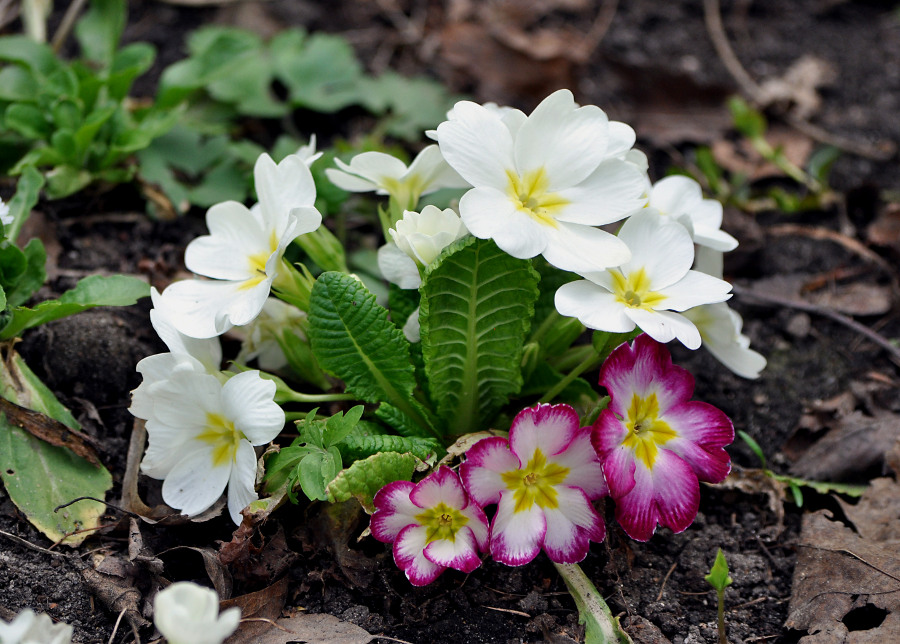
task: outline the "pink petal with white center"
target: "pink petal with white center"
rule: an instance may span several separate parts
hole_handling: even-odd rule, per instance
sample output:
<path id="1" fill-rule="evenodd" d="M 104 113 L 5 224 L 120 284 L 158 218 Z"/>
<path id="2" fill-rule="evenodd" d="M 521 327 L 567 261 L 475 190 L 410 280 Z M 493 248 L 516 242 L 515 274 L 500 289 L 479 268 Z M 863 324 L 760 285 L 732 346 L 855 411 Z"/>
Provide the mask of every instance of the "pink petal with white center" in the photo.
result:
<path id="1" fill-rule="evenodd" d="M 612 293 L 592 282 L 587 280 L 579 280 L 565 284 L 558 289 L 554 298 L 555 307 L 561 315 L 576 318 L 589 328 L 619 333 L 624 333 L 634 329 L 635 324 L 625 313 L 625 307 Z"/>
<path id="2" fill-rule="evenodd" d="M 616 499 L 616 518 L 630 537 L 639 541 L 648 541 L 658 524 L 670 528 L 674 533 L 682 532 L 693 522 L 699 507 L 699 482 L 688 464 L 675 454 L 663 448 L 659 450 L 653 468 L 649 470 L 638 463 L 635 469 L 635 487 L 627 494 Z"/>
<path id="3" fill-rule="evenodd" d="M 476 187 L 488 186 L 504 190 L 509 182 L 507 171 L 515 171 L 512 134 L 505 124 L 487 109 L 472 102 L 462 101 L 457 103 L 453 109 L 454 119 L 440 124 L 437 129 L 437 134 L 441 153 L 448 164 L 462 176 L 467 182 Z"/>
<path id="4" fill-rule="evenodd" d="M 162 497 L 167 504 L 189 516 L 194 516 L 201 513 L 213 505 L 225 490 L 233 467 L 230 461 L 220 467 L 214 467 L 211 452 L 207 444 L 195 443 L 197 447 L 183 454 L 183 458 L 172 468 L 162 485 Z"/>
<path id="5" fill-rule="evenodd" d="M 701 305 L 721 302 L 730 298 L 731 284 L 725 281 L 695 270 L 689 270 L 682 279 L 661 291 L 667 297 L 661 304 L 666 309 L 679 312 Z"/>
<path id="6" fill-rule="evenodd" d="M 604 453 L 601 458 L 603 462 L 604 471 L 610 492 L 610 496 L 614 499 L 618 499 L 630 493 L 635 488 L 635 473 L 637 465 L 633 450 L 620 445 Z M 600 439 L 595 440 L 595 447 Z M 598 430 L 603 432 L 602 427 Z"/>
<path id="7" fill-rule="evenodd" d="M 513 470 L 519 469 L 521 465 L 518 458 L 510 450 L 508 440 L 498 437 L 481 439 L 466 452 L 466 459 L 460 467 L 460 474 L 466 490 L 478 505 L 482 507 L 500 502 L 501 492 L 507 489 L 507 484 L 503 481 L 501 474 Z"/>
<path id="8" fill-rule="evenodd" d="M 599 384 L 606 388 L 611 398 L 609 409 L 621 417 L 625 417 L 633 393 L 645 397 L 652 393 L 656 395 L 661 413 L 665 413 L 667 409 L 691 398 L 694 388 L 694 378 L 687 370 L 673 364 L 668 348 L 644 334 L 637 337 L 631 344 L 624 343 L 614 350 L 607 359 L 601 369 Z"/>
<path id="9" fill-rule="evenodd" d="M 474 502 L 470 502 L 468 506 L 461 513 L 468 518 L 469 522 L 466 526 L 472 533 L 476 543 L 477 548 L 479 552 L 484 552 L 488 550 L 490 533 L 488 520 L 482 508 Z"/>
<path id="10" fill-rule="evenodd" d="M 251 214 L 248 209 L 234 200 L 214 205 L 207 213 L 207 224 L 211 234 L 198 237 L 190 242 L 185 252 L 185 264 L 192 272 L 212 278 L 231 280 L 244 280 L 253 276 L 253 270 L 247 257 L 255 254 L 271 252 L 268 236 Z"/>
<path id="11" fill-rule="evenodd" d="M 694 255 L 694 246 L 690 234 L 681 224 L 662 216 L 655 210 L 645 209 L 627 219 L 620 230 L 618 235 L 632 251 L 632 259 L 621 266 L 622 271 L 626 276 L 643 268 L 650 281 L 650 290 L 659 291 L 673 284 L 685 276 L 693 263 Z"/>
<path id="12" fill-rule="evenodd" d="M 553 189 L 577 185 L 593 172 L 603 159 L 609 137 L 607 116 L 600 108 L 593 105 L 578 107 L 570 90 L 561 89 L 544 98 L 518 130 L 515 141 L 515 166 L 520 175 L 541 170 L 545 171 Z"/>
<path id="13" fill-rule="evenodd" d="M 623 421 L 623 415 L 614 411 L 610 406 L 600 412 L 600 414 L 591 429 L 591 443 L 600 460 L 604 465 L 604 473 L 608 482 L 609 476 L 605 463 L 611 452 L 620 448 L 629 432 Z"/>
<path id="14" fill-rule="evenodd" d="M 375 511 L 370 520 L 370 528 L 374 537 L 380 541 L 389 543 L 394 541 L 401 530 L 407 526 L 413 524 L 418 525 L 418 520 L 414 517 L 422 511 L 409 500 L 410 493 L 416 485 L 409 481 L 395 481 L 384 486 L 376 494 L 373 500 Z"/>
<path id="15" fill-rule="evenodd" d="M 650 198 L 650 206 L 658 210 L 665 215 L 676 217 L 682 214 L 690 214 L 702 205 L 703 199 L 700 185 L 694 180 L 686 176 L 676 175 L 662 179 L 652 186 Z"/>
<path id="16" fill-rule="evenodd" d="M 222 389 L 223 409 L 225 416 L 231 419 L 237 429 L 242 432 L 251 445 L 263 445 L 274 439 L 283 429 L 285 421 L 284 411 L 274 400 L 276 385 L 274 381 L 262 378 L 258 370 L 243 372 L 231 377 L 224 385 Z"/>
<path id="17" fill-rule="evenodd" d="M 467 191 L 460 200 L 460 216 L 469 231 L 476 237 L 483 239 L 493 239 L 498 247 L 514 257 L 522 259 L 530 258 L 542 253 L 547 246 L 550 227 L 539 223 L 529 215 L 516 208 L 509 196 L 500 190 L 489 187 L 480 187 Z"/>
<path id="18" fill-rule="evenodd" d="M 633 128 L 626 123 L 615 121 L 609 121 L 609 139 L 605 153 L 605 158 L 625 158 L 631 152 L 635 152 L 632 149 L 636 141 L 636 134 Z"/>
<path id="19" fill-rule="evenodd" d="M 626 308 L 625 313 L 641 330 L 659 342 L 666 343 L 676 338 L 689 349 L 697 349 L 701 343 L 700 333 L 692 322 L 678 313 L 664 310 L 658 311 L 650 311 L 634 308 Z"/>
<path id="20" fill-rule="evenodd" d="M 602 270 L 611 266 L 616 266 L 630 259 L 632 253 L 627 246 L 615 236 L 598 228 L 559 221 L 556 228 L 545 227 L 547 244 L 542 254 L 549 263 L 563 270 L 580 273 Z"/>
<path id="21" fill-rule="evenodd" d="M 235 524 L 240 525 L 242 521 L 241 511 L 259 498 L 255 490 L 255 486 L 257 467 L 257 460 L 255 450 L 247 441 L 242 441 L 238 444 L 235 454 L 235 458 L 229 479 L 227 491 L 227 506 L 230 515 Z"/>
<path id="22" fill-rule="evenodd" d="M 543 542 L 543 549 L 551 560 L 557 563 L 577 563 L 585 558 L 591 541 L 601 542 L 605 537 L 605 526 L 602 519 L 593 507 L 581 489 L 564 486 L 557 487 L 559 507 L 555 509 L 544 509 L 547 527 Z"/>
<path id="23" fill-rule="evenodd" d="M 570 202 L 560 210 L 557 218 L 562 221 L 595 226 L 615 222 L 640 209 L 646 204 L 648 179 L 646 174 L 638 166 L 621 159 L 609 159 L 604 161 L 585 179 L 577 185 L 557 191 L 560 196 Z"/>
<path id="24" fill-rule="evenodd" d="M 314 204 L 316 196 L 316 187 L 310 171 L 303 159 L 296 155 L 289 155 L 276 165 L 269 155 L 263 153 L 257 160 L 254 169 L 255 186 L 264 219 L 270 227 L 280 232 L 288 215 L 293 209 L 305 206 L 310 207 Z"/>
<path id="25" fill-rule="evenodd" d="M 254 285 L 251 281 L 195 280 L 183 280 L 172 284 L 163 292 L 163 298 L 173 312 L 172 322 L 181 333 L 196 338 L 209 338 L 220 335 L 234 326 L 241 326 L 249 323 L 259 314 L 270 292 L 273 277 L 269 277 Z"/>
<path id="26" fill-rule="evenodd" d="M 539 552 L 545 535 L 547 526 L 544 511 L 535 503 L 527 510 L 515 512 L 515 501 L 512 494 L 508 492 L 502 495 L 491 527 L 490 554 L 496 561 L 512 566 L 523 565 L 533 560 Z"/>
<path id="27" fill-rule="evenodd" d="M 734 431 L 732 422 L 722 411 L 706 403 L 690 400 L 667 411 L 663 419 L 678 433 L 677 438 L 667 443 L 665 447 L 682 457 L 691 467 L 700 480 L 712 483 L 722 482 L 730 470 L 730 457 L 723 448 L 734 441 Z"/>
<path id="28" fill-rule="evenodd" d="M 550 461 L 555 462 L 554 456 L 566 450 L 580 432 L 580 424 L 578 415 L 572 407 L 566 404 L 539 404 L 533 407 L 525 409 L 518 413 L 512 422 L 509 437 L 511 451 L 518 456 L 523 465 L 531 459 L 536 450 L 540 450 Z"/>
<path id="29" fill-rule="evenodd" d="M 591 428 L 580 428 L 577 434 L 564 451 L 553 456 L 553 463 L 569 469 L 563 485 L 580 488 L 592 500 L 608 495 L 608 489 L 600 460 L 591 444 Z"/>
<path id="30" fill-rule="evenodd" d="M 463 527 L 456 534 L 454 539 L 439 539 L 431 542 L 425 546 L 423 553 L 424 557 L 436 565 L 455 569 L 466 573 L 470 573 L 481 565 L 481 560 L 478 554 L 474 537 L 472 533 L 467 527 Z"/>
<path id="31" fill-rule="evenodd" d="M 402 529 L 394 542 L 393 551 L 395 563 L 403 570 L 411 583 L 416 586 L 424 586 L 434 581 L 447 567 L 431 563 L 424 555 L 424 551 L 426 544 L 426 528 L 416 525 L 411 525 Z"/>
<path id="32" fill-rule="evenodd" d="M 451 508 L 459 510 L 463 509 L 467 506 L 469 501 L 458 475 L 447 466 L 442 465 L 437 470 L 420 481 L 410 494 L 410 500 L 417 506 L 424 509 L 434 507 L 442 502 Z"/>

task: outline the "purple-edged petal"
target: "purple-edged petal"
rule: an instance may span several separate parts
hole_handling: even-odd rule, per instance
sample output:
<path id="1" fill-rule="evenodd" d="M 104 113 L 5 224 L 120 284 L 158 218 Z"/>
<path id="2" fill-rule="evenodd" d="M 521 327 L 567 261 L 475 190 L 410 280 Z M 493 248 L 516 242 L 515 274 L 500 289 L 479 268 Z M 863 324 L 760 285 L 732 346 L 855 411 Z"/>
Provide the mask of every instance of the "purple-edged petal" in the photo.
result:
<path id="1" fill-rule="evenodd" d="M 584 491 L 589 499 L 598 499 L 608 494 L 608 489 L 600 460 L 591 444 L 591 430 L 587 428 L 580 428 L 577 434 L 565 451 L 554 456 L 553 463 L 569 469 L 563 485 L 577 487 Z"/>
<path id="2" fill-rule="evenodd" d="M 401 530 L 412 524 L 419 525 L 414 516 L 422 511 L 410 501 L 409 496 L 416 484 L 409 481 L 395 481 L 384 486 L 376 494 L 373 500 L 373 504 L 376 509 L 370 520 L 370 528 L 373 536 L 380 541 L 389 543 L 394 541 Z"/>
<path id="3" fill-rule="evenodd" d="M 578 415 L 571 406 L 564 404 L 540 404 L 533 407 L 522 410 L 513 420 L 510 430 L 510 446 L 513 453 L 517 455 L 522 463 L 529 461 L 538 448 L 548 458 L 566 449 L 579 432 L 580 424 Z"/>
<path id="4" fill-rule="evenodd" d="M 585 558 L 591 541 L 602 541 L 605 536 L 605 524 L 581 489 L 563 486 L 557 488 L 560 504 L 557 509 L 544 509 L 547 527 L 543 542 L 543 548 L 551 560 L 558 563 L 577 563 Z"/>
<path id="5" fill-rule="evenodd" d="M 509 442 L 505 439 L 497 437 L 482 439 L 466 452 L 466 461 L 460 466 L 460 473 L 465 487 L 470 496 L 482 507 L 500 502 L 501 491 L 508 489 L 501 476 L 502 473 L 518 469 L 521 465 L 518 458 L 509 450 Z"/>
<path id="6" fill-rule="evenodd" d="M 546 521 L 544 513 L 538 505 L 534 504 L 527 510 L 516 512 L 514 510 L 516 504 L 512 494 L 508 493 L 501 496 L 491 528 L 491 538 L 490 549 L 491 555 L 496 561 L 512 566 L 523 565 L 533 560 L 539 552 L 546 532 Z"/>
<path id="7" fill-rule="evenodd" d="M 464 527 L 471 531 L 475 540 L 477 548 L 479 552 L 486 552 L 489 547 L 489 543 L 490 533 L 488 520 L 482 508 L 472 501 L 461 513 L 468 518 L 470 522 Z"/>
<path id="8" fill-rule="evenodd" d="M 617 417 L 616 412 L 608 407 L 602 411 L 592 427 L 591 442 L 602 463 L 607 457 L 608 453 L 620 447 L 628 434 L 628 430 L 621 418 Z"/>
<path id="9" fill-rule="evenodd" d="M 604 473 L 610 492 L 610 496 L 616 500 L 629 494 L 634 488 L 636 484 L 635 474 L 637 466 L 634 452 L 627 447 L 621 446 L 604 453 L 603 460 Z"/>
<path id="10" fill-rule="evenodd" d="M 394 543 L 393 550 L 395 562 L 405 573 L 410 582 L 416 586 L 424 586 L 434 581 L 446 568 L 431 562 L 423 555 L 426 544 L 426 528 L 412 525 L 401 530 Z"/>
<path id="11" fill-rule="evenodd" d="M 423 552 L 425 558 L 436 565 L 459 570 L 465 573 L 469 573 L 476 569 L 482 562 L 478 555 L 476 542 L 473 534 L 467 527 L 463 527 L 456 534 L 454 539 L 438 539 L 426 545 Z"/>
<path id="12" fill-rule="evenodd" d="M 688 464 L 672 452 L 661 448 L 658 453 L 652 471 L 638 464 L 635 470 L 635 486 L 627 495 L 616 499 L 616 518 L 630 537 L 639 541 L 648 541 L 658 524 L 669 528 L 676 533 L 684 530 L 693 522 L 699 507 L 699 482 Z"/>
<path id="13" fill-rule="evenodd" d="M 667 443 L 664 448 L 676 453 L 689 464 L 700 480 L 713 483 L 722 481 L 730 471 L 730 458 L 723 448 L 734 440 L 734 431 L 732 422 L 722 411 L 706 403 L 691 401 L 675 407 L 667 412 L 665 420 L 677 433 L 677 438 Z"/>
<path id="14" fill-rule="evenodd" d="M 464 509 L 468 504 L 468 499 L 458 475 L 447 466 L 442 465 L 438 470 L 429 475 L 415 486 L 409 496 L 411 502 L 420 508 L 430 508 L 442 503 L 453 509 Z"/>

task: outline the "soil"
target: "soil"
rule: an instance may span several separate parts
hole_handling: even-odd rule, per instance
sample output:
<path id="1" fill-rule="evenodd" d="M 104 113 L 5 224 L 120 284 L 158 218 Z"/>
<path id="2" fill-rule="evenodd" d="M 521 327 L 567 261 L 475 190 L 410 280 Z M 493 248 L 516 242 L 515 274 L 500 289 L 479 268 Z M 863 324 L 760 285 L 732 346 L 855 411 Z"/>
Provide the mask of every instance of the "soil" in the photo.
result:
<path id="1" fill-rule="evenodd" d="M 696 145 L 738 147 L 723 100 L 738 88 L 710 41 L 700 2 L 621 2 L 604 37 L 584 59 L 563 55 L 530 57 L 508 45 L 517 30 L 584 34 L 597 14 L 615 3 L 557 0 L 544 14 L 525 1 L 506 23 L 489 23 L 468 0 L 316 3 L 311 1 L 195 7 L 141 0 L 131 3 L 126 39 L 154 42 L 162 55 L 139 89 L 150 94 L 161 69 L 184 55 L 184 37 L 195 27 L 212 22 L 240 24 L 265 32 L 287 25 L 346 34 L 370 69 L 432 74 L 460 93 L 530 109 L 550 90 L 568 83 L 583 103 L 595 103 L 634 126 L 657 179 L 671 166 L 691 162 Z M 286 607 L 329 613 L 373 633 L 410 642 L 582 642 L 574 604 L 551 563 L 542 555 L 528 567 L 510 568 L 490 561 L 469 576 L 450 571 L 423 590 L 411 587 L 380 542 L 354 539 L 365 525 L 334 518 L 317 504 L 283 510 L 254 538 L 269 572 L 237 575 L 233 595 L 259 590 L 281 574 L 289 578 Z M 731 642 L 796 642 L 807 633 L 786 629 L 802 513 L 823 508 L 839 513 L 834 497 L 806 492 L 804 507 L 766 495 L 769 487 L 732 485 L 703 487 L 700 514 L 681 535 L 662 529 L 646 544 L 627 539 L 606 507 L 609 535 L 581 564 L 637 642 L 717 643 L 715 594 L 703 579 L 720 547 L 726 555 L 734 582 L 726 592 L 728 635 Z M 850 396 L 850 410 L 896 412 L 898 365 L 857 332 L 823 314 L 739 296 L 731 303 L 742 314 L 753 347 L 768 358 L 768 367 L 757 381 L 733 376 L 706 353 L 673 348 L 675 361 L 696 375 L 696 398 L 720 407 L 764 449 L 770 468 L 783 474 L 819 436 L 835 399 Z M 817 56 L 834 70 L 834 78 L 820 89 L 821 103 L 806 119 L 833 135 L 886 150 L 900 140 L 900 23 L 893 2 L 739 0 L 721 3 L 725 26 L 739 60 L 758 82 L 782 76 L 802 55 Z M 726 265 L 726 275 L 742 290 L 781 295 L 803 290 L 839 292 L 849 280 L 885 293 L 897 275 L 876 267 L 860 249 L 862 245 L 894 267 L 900 247 L 896 239 L 871 243 L 871 226 L 889 211 L 883 199 L 900 190 L 897 158 L 875 159 L 843 153 L 830 181 L 841 202 L 806 215 L 748 214 L 727 208 L 724 226 L 743 243 Z M 127 411 L 130 391 L 141 382 L 133 367 L 142 357 L 165 350 L 148 323 L 148 301 L 127 309 L 95 310 L 29 332 L 19 348 L 29 363 L 95 438 L 116 485 L 109 499 L 119 497 L 133 419 Z M 184 246 L 204 229 L 200 212 L 170 223 L 149 220 L 135 190 L 125 187 L 106 194 L 40 204 L 35 225 L 53 251 L 52 279 L 41 295 L 63 292 L 79 277 L 96 272 L 143 274 L 161 289 L 180 270 Z M 99 555 L 121 555 L 127 547 L 128 521 L 110 505 L 105 528 L 75 551 L 52 547 L 18 512 L 0 488 L 0 619 L 29 606 L 75 626 L 75 642 L 109 642 L 119 613 L 105 604 L 82 572 Z M 146 551 L 157 555 L 178 544 L 214 549 L 231 539 L 234 526 L 223 516 L 204 523 L 178 527 L 144 524 L 140 529 Z M 208 582 L 200 557 L 160 554 L 166 578 Z M 885 310 L 856 316 L 887 339 L 900 337 L 895 299 Z M 503 51 L 503 70 L 481 51 L 481 66 L 465 56 L 470 37 Z M 737 479 L 760 462 L 740 439 L 730 448 Z M 883 458 L 850 469 L 849 482 L 865 483 L 886 471 Z M 787 142 L 810 139 L 786 127 L 785 104 L 771 104 L 769 116 Z M 112 641 L 132 642 L 132 632 L 123 623 Z M 136 588 L 148 597 L 151 584 L 138 574 Z M 508 66 L 518 59 L 528 73 Z M 853 623 L 855 631 L 878 625 Z M 756 186 L 774 180 L 760 174 Z"/>

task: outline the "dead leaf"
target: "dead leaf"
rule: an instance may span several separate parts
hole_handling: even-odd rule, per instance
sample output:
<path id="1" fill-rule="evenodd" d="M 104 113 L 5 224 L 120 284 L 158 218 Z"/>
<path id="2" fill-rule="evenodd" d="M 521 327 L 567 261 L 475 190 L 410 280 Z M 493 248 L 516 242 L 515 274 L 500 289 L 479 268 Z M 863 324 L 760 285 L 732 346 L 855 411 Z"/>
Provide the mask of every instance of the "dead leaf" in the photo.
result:
<path id="1" fill-rule="evenodd" d="M 775 525 L 762 529 L 761 533 L 771 533 L 773 537 L 778 536 L 784 530 L 784 500 L 786 496 L 786 484 L 781 483 L 770 476 L 760 469 L 746 468 L 735 466 L 724 481 L 716 486 L 727 489 L 734 489 L 749 494 L 761 494 L 766 496 L 768 500 L 768 506 L 776 520 Z"/>
<path id="2" fill-rule="evenodd" d="M 484 430 L 464 435 L 448 448 L 446 456 L 439 461 L 438 466 L 443 465 L 450 465 L 457 459 L 463 455 L 476 443 L 485 438 L 497 437 L 508 438 L 509 433 L 499 430 Z"/>
<path id="3" fill-rule="evenodd" d="M 24 408 L 0 397 L 0 414 L 5 414 L 9 423 L 24 430 L 36 438 L 54 446 L 67 448 L 96 467 L 100 467 L 101 463 L 94 448 L 87 441 L 87 435 L 76 431 L 60 422 L 44 414 Z"/>
<path id="4" fill-rule="evenodd" d="M 832 309 L 849 315 L 872 316 L 885 314 L 892 309 L 892 295 L 890 287 L 886 285 L 880 285 L 869 282 L 854 282 L 847 284 L 837 284 L 810 295 L 807 299 L 814 304 Z"/>
<path id="5" fill-rule="evenodd" d="M 807 119 L 818 112 L 822 101 L 818 91 L 819 87 L 831 85 L 837 79 L 837 71 L 831 63 L 811 55 L 804 55 L 793 63 L 781 77 L 770 78 L 760 84 L 757 100 L 764 106 L 779 105 L 783 111 L 792 113 L 796 118 Z"/>
<path id="6" fill-rule="evenodd" d="M 351 549 L 348 545 L 361 530 L 361 522 L 368 519 L 358 502 L 354 500 L 342 503 L 319 506 L 317 513 L 301 527 L 295 535 L 303 543 L 304 549 L 320 553 L 324 548 L 331 552 L 342 573 L 351 584 L 360 587 L 367 587 L 374 577 L 376 561 L 359 550 Z"/>
<path id="7" fill-rule="evenodd" d="M 81 573 L 92 593 L 107 609 L 112 614 L 117 615 L 124 611 L 125 617 L 132 628 L 136 641 L 140 641 L 137 637 L 138 630 L 150 623 L 141 616 L 140 605 L 143 593 L 134 586 L 133 565 L 116 557 L 106 557 L 97 563 L 97 569 L 87 566 L 82 569 Z"/>
<path id="8" fill-rule="evenodd" d="M 890 247 L 897 251 L 900 251 L 900 203 L 890 203 L 880 210 L 877 216 L 869 225 L 866 230 L 866 237 L 869 243 L 873 245 L 885 247 Z"/>
<path id="9" fill-rule="evenodd" d="M 886 477 L 872 480 L 869 489 L 859 500 L 856 504 L 851 504 L 838 497 L 837 500 L 845 514 L 855 525 L 860 536 L 865 539 L 880 542 L 896 541 L 900 544 L 900 485 L 892 479 Z"/>
<path id="10" fill-rule="evenodd" d="M 252 644 L 286 644 L 294 642 L 302 642 L 306 644 L 366 644 L 375 638 L 357 625 L 342 621 L 329 614 L 314 614 L 300 613 L 291 617 L 278 619 L 276 625 L 257 639 L 252 640 Z M 232 643 L 229 639 L 228 644 L 238 644 Z M 246 644 L 251 644 L 249 639 Z"/>
<path id="11" fill-rule="evenodd" d="M 257 644 L 263 634 L 275 629 L 274 623 L 280 616 L 286 600 L 288 588 L 288 578 L 284 577 L 267 588 L 220 602 L 220 611 L 233 607 L 241 608 L 241 621 L 237 631 L 225 641 L 225 644 Z"/>
<path id="12" fill-rule="evenodd" d="M 786 628 L 809 632 L 798 644 L 860 643 L 871 644 L 900 641 L 900 560 L 897 556 L 900 540 L 878 541 L 862 536 L 863 526 L 870 519 L 864 514 L 858 515 L 860 535 L 841 523 L 829 519 L 830 514 L 824 510 L 804 516 Z M 893 496 L 900 499 L 900 486 L 893 482 Z M 863 496 L 863 500 L 878 492 L 872 489 Z"/>

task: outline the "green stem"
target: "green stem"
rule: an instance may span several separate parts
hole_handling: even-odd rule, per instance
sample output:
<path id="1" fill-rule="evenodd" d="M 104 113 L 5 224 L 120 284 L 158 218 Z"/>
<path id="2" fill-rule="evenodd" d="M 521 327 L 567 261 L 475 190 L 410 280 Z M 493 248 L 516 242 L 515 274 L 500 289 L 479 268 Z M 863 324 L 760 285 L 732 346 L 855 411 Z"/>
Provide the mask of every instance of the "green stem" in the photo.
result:
<path id="1" fill-rule="evenodd" d="M 717 589 L 718 606 L 717 611 L 717 624 L 718 628 L 719 644 L 728 644 L 728 643 L 725 625 L 724 608 L 724 588 L 720 589 Z"/>
<path id="2" fill-rule="evenodd" d="M 585 371 L 597 365 L 602 361 L 602 357 L 591 348 L 591 354 L 586 357 L 567 374 L 564 378 L 559 381 L 545 393 L 539 402 L 548 402 L 560 393 L 579 376 Z"/>
<path id="3" fill-rule="evenodd" d="M 596 350 L 590 345 L 579 345 L 569 349 L 562 355 L 555 359 L 551 358 L 549 364 L 559 371 L 567 371 L 573 368 L 589 356 L 596 355 Z"/>
<path id="4" fill-rule="evenodd" d="M 620 627 L 617 620 L 613 616 L 608 606 L 594 585 L 577 564 L 553 564 L 563 579 L 569 591 L 576 603 L 579 613 L 579 622 L 586 625 L 585 644 L 633 644 L 632 640 Z"/>
<path id="5" fill-rule="evenodd" d="M 819 182 L 787 159 L 772 147 L 764 137 L 754 137 L 750 140 L 754 148 L 763 158 L 772 163 L 792 179 L 805 186 L 813 193 L 820 193 L 822 188 Z"/>
<path id="6" fill-rule="evenodd" d="M 528 341 L 533 342 L 540 343 L 541 340 L 553 326 L 562 316 L 554 309 L 532 333 Z"/>
<path id="7" fill-rule="evenodd" d="M 306 394 L 294 391 L 289 393 L 285 392 L 282 399 L 287 402 L 314 403 L 333 402 L 340 401 L 359 400 L 356 396 L 346 393 L 318 394 Z"/>

